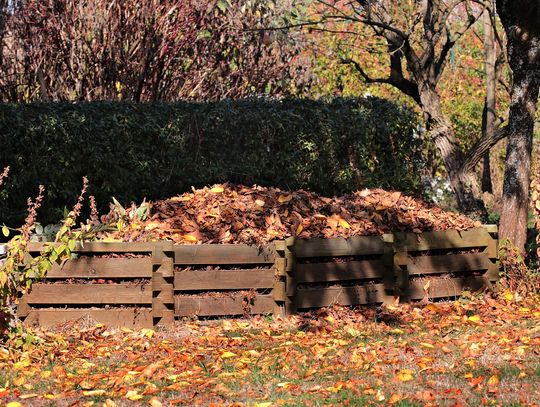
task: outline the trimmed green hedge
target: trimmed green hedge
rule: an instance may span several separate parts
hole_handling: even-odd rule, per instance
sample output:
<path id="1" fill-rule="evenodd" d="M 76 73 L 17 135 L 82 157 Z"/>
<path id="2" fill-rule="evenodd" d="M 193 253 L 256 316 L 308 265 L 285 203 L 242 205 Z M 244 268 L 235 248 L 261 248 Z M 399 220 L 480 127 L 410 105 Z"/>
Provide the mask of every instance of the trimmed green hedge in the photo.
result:
<path id="1" fill-rule="evenodd" d="M 284 101 L 252 100 L 209 103 L 164 103 L 142 104 L 106 102 L 0 105 L 0 169 L 8 164 L 13 168 L 4 189 L 0 193 L 0 223 L 19 224 L 24 218 L 27 197 L 34 196 L 40 183 L 47 187 L 45 204 L 40 213 L 42 223 L 59 221 L 62 207 L 71 207 L 80 191 L 82 175 L 87 175 L 91 181 L 90 193 L 95 195 L 99 203 L 105 207 L 113 195 L 122 202 L 161 198 L 184 192 L 191 187 L 226 181 L 248 184 L 270 185 L 288 189 L 309 189 L 329 196 L 358 189 L 359 175 L 361 187 L 382 187 L 414 192 L 419 186 L 419 173 L 423 165 L 420 140 L 413 134 L 418 125 L 416 114 L 385 100 L 369 98 L 364 100 L 341 99 L 330 101 L 288 100 Z"/>

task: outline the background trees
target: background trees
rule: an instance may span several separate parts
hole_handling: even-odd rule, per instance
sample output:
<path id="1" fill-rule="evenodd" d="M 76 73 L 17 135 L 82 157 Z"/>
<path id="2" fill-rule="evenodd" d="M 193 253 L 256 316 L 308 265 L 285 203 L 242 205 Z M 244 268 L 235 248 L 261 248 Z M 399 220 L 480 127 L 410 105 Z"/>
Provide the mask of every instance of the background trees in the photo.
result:
<path id="1" fill-rule="evenodd" d="M 400 2 L 382 0 L 306 0 L 302 1 L 208 0 L 193 2 L 153 1 L 148 2 L 87 0 L 0 1 L 0 100 L 7 102 L 42 100 L 90 101 L 99 99 L 144 101 L 163 100 L 215 100 L 259 95 L 312 97 L 377 95 L 415 106 L 425 119 L 426 137 L 420 131 L 429 165 L 424 170 L 426 174 L 439 179 L 449 178 L 461 209 L 485 214 L 483 204 L 498 208 L 484 193 L 492 190 L 496 196 L 501 189 L 502 148 L 489 161 L 489 150 L 507 134 L 504 127 L 511 83 L 506 67 L 505 32 L 512 33 L 509 49 L 523 55 L 535 41 L 538 12 L 530 12 L 529 2 L 517 1 L 515 7 L 528 12 L 523 25 L 504 1 L 499 2 L 499 11 L 506 30 L 500 28 L 493 0 L 431 0 Z M 502 231 L 520 244 L 521 240 L 509 228 L 518 227 L 522 237 L 526 218 L 526 161 L 519 189 L 514 188 L 511 178 L 523 156 L 529 154 L 531 142 L 521 138 L 522 147 L 516 148 L 517 138 L 509 144 Z M 517 209 L 521 215 L 517 227 L 512 215 Z M 530 117 L 525 133 L 530 134 L 533 125 Z M 510 116 L 513 123 L 524 104 Z M 514 76 L 519 62 L 513 57 Z M 525 70 L 534 68 L 532 61 Z"/>

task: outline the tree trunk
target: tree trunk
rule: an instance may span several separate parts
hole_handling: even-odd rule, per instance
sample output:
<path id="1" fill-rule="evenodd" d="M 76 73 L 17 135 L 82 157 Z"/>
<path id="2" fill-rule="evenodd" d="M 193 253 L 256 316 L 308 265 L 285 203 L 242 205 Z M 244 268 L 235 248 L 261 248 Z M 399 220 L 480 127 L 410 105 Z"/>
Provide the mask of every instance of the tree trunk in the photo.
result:
<path id="1" fill-rule="evenodd" d="M 503 190 L 503 200 L 500 224 L 500 234 L 502 238 L 507 238 L 518 248 L 524 251 L 526 241 L 532 146 L 532 141 L 536 109 L 536 104 L 538 99 L 540 80 L 540 36 L 534 36 L 528 40 L 509 35 L 508 49 L 510 66 L 513 72 L 513 82 L 510 107 L 509 122 L 509 129 Z"/>
<path id="2" fill-rule="evenodd" d="M 440 102 L 440 98 L 434 86 L 430 86 L 428 82 L 419 86 L 419 91 L 422 109 L 425 117 L 429 133 L 440 154 L 446 169 L 451 186 L 456 196 L 457 202 L 461 210 L 469 214 L 474 217 L 481 217 L 485 215 L 485 208 L 481 199 L 481 190 L 477 179 L 472 172 L 467 172 L 463 171 L 463 164 L 465 160 L 465 156 L 456 138 L 451 124 L 447 117 L 443 114 Z"/>
<path id="3" fill-rule="evenodd" d="M 497 53 L 492 22 L 492 9 L 488 8 L 484 13 L 484 37 L 485 59 L 486 81 L 486 95 L 482 125 L 482 137 L 492 137 L 496 128 L 496 86 L 497 82 L 496 63 Z M 482 185 L 482 192 L 493 193 L 493 188 L 491 174 L 490 152 L 487 152 L 483 158 Z"/>

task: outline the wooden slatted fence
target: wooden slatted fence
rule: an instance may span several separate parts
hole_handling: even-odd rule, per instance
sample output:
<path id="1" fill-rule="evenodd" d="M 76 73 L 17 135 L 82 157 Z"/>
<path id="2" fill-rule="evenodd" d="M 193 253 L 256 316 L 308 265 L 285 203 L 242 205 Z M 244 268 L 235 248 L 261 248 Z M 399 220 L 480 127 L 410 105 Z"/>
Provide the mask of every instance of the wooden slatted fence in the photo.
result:
<path id="1" fill-rule="evenodd" d="M 73 319 L 88 318 L 104 324 L 133 327 L 168 326 L 174 322 L 174 318 L 238 316 L 258 314 L 293 314 L 299 310 L 335 305 L 377 304 L 387 302 L 456 297 L 465 290 L 476 291 L 488 287 L 498 276 L 496 228 L 486 227 L 459 232 L 452 230 L 442 232 L 408 233 L 338 239 L 289 239 L 261 247 L 242 245 L 174 245 L 170 242 L 142 243 L 111 243 L 93 242 L 77 248 L 78 258 L 53 267 L 44 280 L 34 284 L 32 291 L 20 299 L 18 314 L 26 323 L 49 326 Z M 31 254 L 39 253 L 42 243 L 30 245 Z"/>
<path id="2" fill-rule="evenodd" d="M 174 277 L 175 303 L 175 316 L 180 317 L 189 317 L 193 316 L 204 317 L 283 313 L 285 282 L 281 280 L 276 265 L 275 251 L 272 245 L 265 247 L 228 244 L 230 245 L 199 245 L 175 246 L 174 251 L 175 272 Z"/>
<path id="3" fill-rule="evenodd" d="M 171 324 L 174 318 L 173 314 L 172 261 L 167 262 L 165 252 L 166 244 L 130 243 L 111 243 L 91 242 L 77 248 L 75 252 L 79 257 L 59 265 L 54 265 L 43 280 L 33 284 L 31 291 L 19 298 L 18 315 L 26 323 L 48 327 L 70 320 L 88 319 L 109 325 L 140 328 Z M 29 248 L 30 255 L 37 255 L 44 245 L 40 243 L 32 243 Z"/>

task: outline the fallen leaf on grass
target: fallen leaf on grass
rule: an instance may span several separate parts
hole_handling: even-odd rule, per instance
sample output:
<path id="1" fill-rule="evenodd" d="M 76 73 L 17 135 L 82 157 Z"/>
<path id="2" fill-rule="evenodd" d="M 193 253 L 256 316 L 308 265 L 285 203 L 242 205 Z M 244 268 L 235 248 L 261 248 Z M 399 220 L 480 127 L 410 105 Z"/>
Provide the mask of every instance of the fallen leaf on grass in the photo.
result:
<path id="1" fill-rule="evenodd" d="M 396 379 L 400 381 L 404 382 L 408 381 L 413 380 L 414 376 L 413 377 L 414 371 L 407 369 L 403 369 L 396 375 Z"/>

